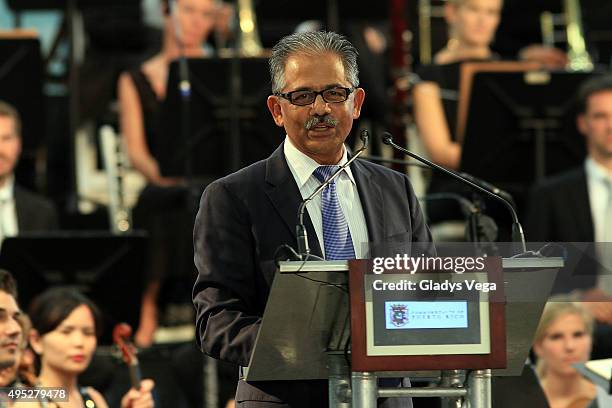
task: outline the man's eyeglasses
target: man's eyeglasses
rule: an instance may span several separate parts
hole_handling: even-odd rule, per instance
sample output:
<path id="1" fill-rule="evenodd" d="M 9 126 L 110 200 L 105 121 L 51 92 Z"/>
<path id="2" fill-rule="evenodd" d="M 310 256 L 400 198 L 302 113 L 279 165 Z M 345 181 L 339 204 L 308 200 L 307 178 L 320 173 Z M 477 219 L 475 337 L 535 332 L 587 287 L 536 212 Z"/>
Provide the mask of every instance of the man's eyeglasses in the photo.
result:
<path id="1" fill-rule="evenodd" d="M 337 87 L 331 87 L 321 91 L 305 90 L 298 90 L 286 93 L 275 93 L 274 95 L 287 99 L 292 104 L 299 106 L 306 106 L 314 103 L 318 95 L 321 95 L 324 101 L 328 103 L 340 103 L 346 101 L 355 88 Z"/>

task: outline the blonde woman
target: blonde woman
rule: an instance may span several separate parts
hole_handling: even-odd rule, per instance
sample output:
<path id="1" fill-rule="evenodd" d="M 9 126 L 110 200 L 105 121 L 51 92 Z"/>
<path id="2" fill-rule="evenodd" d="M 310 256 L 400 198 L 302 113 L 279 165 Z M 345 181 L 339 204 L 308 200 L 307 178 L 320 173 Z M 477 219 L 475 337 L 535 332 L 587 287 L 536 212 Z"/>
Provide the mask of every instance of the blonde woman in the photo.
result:
<path id="1" fill-rule="evenodd" d="M 134 226 L 149 233 L 149 258 L 147 282 L 142 301 L 140 324 L 135 336 L 136 343 L 141 347 L 151 346 L 158 321 L 158 307 L 157 303 L 163 280 L 172 271 L 180 270 L 178 258 L 190 258 L 192 217 L 186 204 L 187 191 L 181 179 L 162 175 L 155 154 L 159 149 L 163 137 L 171 137 L 161 133 L 161 106 L 165 97 L 170 63 L 181 55 L 191 58 L 212 56 L 211 50 L 205 46 L 205 42 L 217 24 L 228 25 L 230 16 L 228 7 L 222 5 L 215 0 L 161 0 L 164 17 L 164 27 L 162 47 L 158 54 L 134 69 L 125 72 L 120 76 L 117 89 L 120 112 L 120 129 L 126 145 L 129 158 L 132 164 L 147 180 L 147 186 L 142 192 L 134 211 Z"/>
<path id="2" fill-rule="evenodd" d="M 461 147 L 456 140 L 455 129 L 460 66 L 463 61 L 490 60 L 495 58 L 490 46 L 500 20 L 502 0 L 450 0 L 445 7 L 445 16 L 448 24 L 449 38 L 447 45 L 434 56 L 434 64 L 422 67 L 417 72 L 423 81 L 414 87 L 414 112 L 416 124 L 426 149 L 433 161 L 448 168 L 458 169 L 461 155 Z"/>
<path id="3" fill-rule="evenodd" d="M 457 139 L 456 128 L 458 104 L 458 94 L 461 63 L 469 61 L 487 61 L 497 59 L 490 47 L 500 20 L 502 0 L 449 0 L 445 7 L 445 15 L 448 26 L 449 38 L 447 45 L 434 56 L 433 64 L 420 67 L 415 71 L 422 80 L 413 88 L 414 118 L 422 143 L 432 161 L 450 169 L 459 169 L 461 157 L 461 145 Z M 459 207 L 454 201 L 445 200 L 428 202 L 427 211 L 430 221 L 434 223 L 439 221 L 463 219 L 464 217 Z M 450 192 L 465 194 L 465 188 L 449 177 L 433 171 L 428 188 L 428 194 Z"/>
<path id="4" fill-rule="evenodd" d="M 586 379 L 574 368 L 575 364 L 585 362 L 589 360 L 592 344 L 593 318 L 586 309 L 578 303 L 560 300 L 548 301 L 545 308 L 535 335 L 533 350 L 538 359 L 536 369 L 542 387 L 551 408 L 603 408 L 612 406 L 612 396 Z"/>

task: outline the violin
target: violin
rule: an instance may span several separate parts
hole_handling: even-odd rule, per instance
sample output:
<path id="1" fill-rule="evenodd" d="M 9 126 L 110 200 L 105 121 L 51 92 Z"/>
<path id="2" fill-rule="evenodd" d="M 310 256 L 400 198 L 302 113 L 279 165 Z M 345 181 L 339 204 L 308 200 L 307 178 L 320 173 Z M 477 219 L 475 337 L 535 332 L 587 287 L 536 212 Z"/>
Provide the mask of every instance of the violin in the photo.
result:
<path id="1" fill-rule="evenodd" d="M 128 367 L 131 384 L 133 388 L 140 389 L 141 378 L 141 373 L 138 361 L 136 348 L 130 339 L 132 334 L 132 328 L 126 323 L 119 323 L 114 327 L 112 335 L 114 342 L 120 350 L 122 354 L 122 358 L 124 362 Z"/>

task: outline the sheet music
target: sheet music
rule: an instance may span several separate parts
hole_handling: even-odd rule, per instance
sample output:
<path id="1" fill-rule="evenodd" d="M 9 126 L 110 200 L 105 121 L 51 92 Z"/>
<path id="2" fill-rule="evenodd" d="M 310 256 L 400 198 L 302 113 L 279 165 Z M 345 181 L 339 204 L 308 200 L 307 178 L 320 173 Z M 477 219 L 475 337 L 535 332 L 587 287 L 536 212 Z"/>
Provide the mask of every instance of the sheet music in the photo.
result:
<path id="1" fill-rule="evenodd" d="M 603 378 L 607 379 L 608 381 L 612 380 L 612 358 L 607 359 L 595 360 L 590 361 L 585 364 L 588 369 L 595 373 Z"/>

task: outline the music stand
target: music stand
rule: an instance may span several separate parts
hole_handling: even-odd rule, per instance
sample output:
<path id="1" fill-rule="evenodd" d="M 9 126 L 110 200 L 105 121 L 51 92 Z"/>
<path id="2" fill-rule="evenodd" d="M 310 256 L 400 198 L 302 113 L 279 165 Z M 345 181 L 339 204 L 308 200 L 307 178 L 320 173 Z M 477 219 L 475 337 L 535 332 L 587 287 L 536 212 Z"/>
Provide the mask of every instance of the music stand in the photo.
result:
<path id="1" fill-rule="evenodd" d="M 575 126 L 576 108 L 575 96 L 578 86 L 592 74 L 517 70 L 505 72 L 488 72 L 486 63 L 480 68 L 476 67 L 474 71 L 471 92 L 463 105 L 466 114 L 461 167 L 463 171 L 502 185 L 516 192 L 546 176 L 580 164 L 585 156 L 584 141 Z"/>
<path id="2" fill-rule="evenodd" d="M 0 256 L 0 267 L 11 272 L 17 281 L 20 306 L 27 312 L 32 300 L 44 290 L 54 286 L 68 286 L 76 288 L 92 299 L 101 310 L 103 317 L 103 331 L 99 340 L 100 344 L 112 344 L 112 329 L 118 322 L 126 322 L 134 328 L 138 327 L 145 269 L 146 235 L 138 232 L 119 236 L 104 232 L 58 232 L 60 233 L 28 234 L 3 240 Z"/>
<path id="3" fill-rule="evenodd" d="M 267 108 L 266 99 L 270 93 L 269 74 L 267 60 L 263 58 L 239 58 L 240 78 L 232 78 L 232 58 L 227 58 L 188 59 L 189 78 L 191 85 L 189 140 L 182 136 L 181 128 L 184 124 L 182 113 L 182 101 L 178 86 L 180 79 L 178 61 L 173 62 L 170 66 L 166 97 L 162 109 L 162 136 L 154 153 L 159 162 L 162 174 L 166 176 L 185 176 L 185 163 L 190 155 L 192 165 L 191 174 L 196 178 L 218 178 L 254 162 L 268 157 L 283 139 L 284 130 L 276 126 Z M 240 93 L 234 104 L 232 100 L 230 88 L 235 80 L 240 80 Z M 232 139 L 232 126 L 238 122 L 240 136 L 237 144 Z"/>

